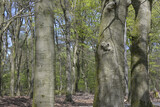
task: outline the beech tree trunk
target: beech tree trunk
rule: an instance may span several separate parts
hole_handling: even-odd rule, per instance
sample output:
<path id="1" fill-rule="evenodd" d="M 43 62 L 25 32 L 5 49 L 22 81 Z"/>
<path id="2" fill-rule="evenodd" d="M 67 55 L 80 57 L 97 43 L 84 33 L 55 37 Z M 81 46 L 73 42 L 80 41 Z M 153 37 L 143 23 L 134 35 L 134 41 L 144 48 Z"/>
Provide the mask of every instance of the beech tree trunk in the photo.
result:
<path id="1" fill-rule="evenodd" d="M 97 49 L 96 61 L 97 63 L 97 84 L 95 92 L 94 105 L 92 106 L 97 107 L 124 107 L 124 87 L 125 89 L 124 82 L 124 33 L 125 21 L 126 13 L 126 9 L 127 5 L 126 0 L 102 0 L 102 13 L 100 29 L 100 34 Z"/>
<path id="2" fill-rule="evenodd" d="M 150 100 L 149 93 L 149 80 L 148 67 L 148 63 L 147 56 L 148 58 L 147 51 L 148 39 L 148 35 L 150 31 L 151 21 L 151 5 L 152 0 L 132 0 L 132 4 L 134 8 L 135 12 L 135 24 L 134 35 L 133 33 L 132 38 L 131 57 L 131 107 L 152 107 L 152 104 Z"/>
<path id="3" fill-rule="evenodd" d="M 31 15 L 29 18 L 30 22 L 31 36 L 31 48 L 32 46 L 31 55 L 31 61 L 32 59 L 31 68 L 32 72 L 31 75 L 30 88 L 30 92 L 29 95 L 30 93 L 30 98 L 33 98 L 33 91 L 34 79 L 35 65 L 35 36 L 34 29 L 32 25 L 33 24 L 32 17 Z M 29 11 L 30 15 L 31 13 L 31 8 Z"/>
<path id="4" fill-rule="evenodd" d="M 72 94 L 76 93 L 75 92 L 76 78 L 76 66 L 77 60 L 77 56 L 76 52 L 77 54 L 78 44 L 78 36 L 76 36 L 75 44 L 73 50 L 73 68 L 72 66 L 73 73 L 73 77 L 72 90 Z"/>
<path id="5" fill-rule="evenodd" d="M 124 55 L 124 67 L 125 81 L 125 96 L 127 100 L 128 98 L 129 91 L 128 84 L 128 70 L 127 57 L 127 51 L 126 47 L 127 43 L 126 45 L 127 37 L 127 31 L 126 20 L 125 22 L 125 27 L 124 40 L 124 50 L 125 48 Z"/>
<path id="6" fill-rule="evenodd" d="M 2 70 L 3 72 L 2 65 L 2 37 L 3 33 L 2 35 L 1 30 L 3 26 L 1 25 L 4 21 L 4 0 L 0 0 L 0 97 L 2 94 Z"/>
<path id="7" fill-rule="evenodd" d="M 77 67 L 76 79 L 75 82 L 75 92 L 78 92 L 79 90 L 78 83 L 79 85 L 80 75 L 80 52 L 79 45 L 76 53 L 77 57 L 76 67 Z"/>
<path id="8" fill-rule="evenodd" d="M 54 28 L 53 1 L 51 0 L 40 0 L 37 4 L 36 2 L 35 11 L 35 22 L 36 46 L 36 61 L 34 79 L 34 90 L 33 103 L 32 107 L 54 107 L 54 66 L 54 34 L 53 30 Z"/>
<path id="9" fill-rule="evenodd" d="M 63 11 L 65 23 L 65 37 L 66 41 L 65 39 L 66 47 L 66 63 L 67 61 L 66 66 L 66 80 L 67 84 L 66 89 L 67 87 L 66 93 L 66 97 L 65 101 L 73 102 L 72 101 L 72 78 L 71 75 L 72 77 L 71 69 L 72 71 L 71 64 L 71 54 L 70 50 L 71 52 L 70 47 L 70 30 L 71 26 L 70 19 L 69 8 L 70 4 L 68 3 L 71 3 L 67 0 L 63 0 L 63 5 L 61 0 L 60 0 L 61 6 Z"/>

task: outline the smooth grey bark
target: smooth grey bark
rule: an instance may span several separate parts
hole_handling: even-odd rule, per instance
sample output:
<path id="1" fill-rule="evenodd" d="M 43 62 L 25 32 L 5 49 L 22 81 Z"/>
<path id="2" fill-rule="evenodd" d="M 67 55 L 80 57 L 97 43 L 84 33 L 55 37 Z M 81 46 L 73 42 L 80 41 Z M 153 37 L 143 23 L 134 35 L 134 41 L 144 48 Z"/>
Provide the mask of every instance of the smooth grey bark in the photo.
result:
<path id="1" fill-rule="evenodd" d="M 73 60 L 72 73 L 73 71 L 72 76 L 73 74 L 72 81 L 72 94 L 75 94 L 75 90 L 76 78 L 76 69 L 77 57 L 76 53 L 78 48 L 78 37 L 76 29 L 74 32 L 74 35 L 76 35 L 75 42 L 73 50 Z M 77 1 L 78 0 L 74 0 L 73 2 L 72 0 L 72 4 L 74 4 L 74 9 L 73 7 L 74 15 L 74 24 L 73 25 L 75 29 L 76 27 L 76 17 L 77 19 L 76 15 Z"/>
<path id="2" fill-rule="evenodd" d="M 135 31 L 133 35 L 132 34 L 132 38 L 131 57 L 131 107 L 152 107 L 152 104 L 150 100 L 149 93 L 149 79 L 148 66 L 148 62 L 147 57 L 148 57 L 147 53 L 148 49 L 147 50 L 148 40 L 148 35 L 150 31 L 151 23 L 151 5 L 152 0 L 132 0 L 132 4 L 134 8 L 135 12 L 135 25 L 134 29 Z"/>
<path id="3" fill-rule="evenodd" d="M 125 26 L 124 39 L 124 66 L 125 80 L 125 96 L 127 100 L 128 98 L 129 93 L 128 84 L 128 70 L 127 57 L 127 51 L 126 47 L 127 43 L 126 45 L 127 37 L 127 29 L 126 20 L 125 22 Z"/>
<path id="4" fill-rule="evenodd" d="M 54 107 L 54 70 L 55 72 L 54 63 L 54 39 L 53 37 L 54 33 L 53 31 L 54 27 L 54 23 L 53 4 L 54 4 L 52 0 L 40 0 L 37 4 L 36 2 L 35 11 L 35 25 L 36 43 L 36 51 L 35 55 L 36 55 L 35 69 L 34 80 L 34 87 L 33 102 L 32 107 Z"/>
<path id="5" fill-rule="evenodd" d="M 73 95 L 76 91 L 75 92 L 76 82 L 76 72 L 77 70 L 76 67 L 77 60 L 77 56 L 76 52 L 77 54 L 78 44 L 78 36 L 76 36 L 75 44 L 73 50 L 73 64 L 72 68 L 73 72 L 73 78 L 72 89 L 72 93 Z"/>
<path id="6" fill-rule="evenodd" d="M 96 83 L 97 85 L 95 90 L 94 107 L 124 107 L 124 101 L 123 103 L 124 97 L 124 87 L 125 89 L 124 82 L 124 33 L 125 21 L 126 13 L 127 1 L 125 0 L 102 0 L 102 13 L 100 29 L 100 34 L 98 43 L 97 48 L 96 58 L 97 66 L 97 81 Z"/>
<path id="7" fill-rule="evenodd" d="M 2 94 L 2 69 L 3 71 L 2 66 L 2 38 L 3 34 L 1 32 L 2 26 L 3 28 L 2 24 L 4 21 L 4 0 L 0 0 L 0 97 Z"/>

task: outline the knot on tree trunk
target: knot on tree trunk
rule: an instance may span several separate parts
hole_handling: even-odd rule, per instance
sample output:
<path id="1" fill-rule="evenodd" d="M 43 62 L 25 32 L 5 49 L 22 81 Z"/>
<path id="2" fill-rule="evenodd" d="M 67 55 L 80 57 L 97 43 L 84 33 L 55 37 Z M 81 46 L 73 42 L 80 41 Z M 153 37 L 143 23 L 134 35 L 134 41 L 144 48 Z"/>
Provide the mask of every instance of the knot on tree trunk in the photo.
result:
<path id="1" fill-rule="evenodd" d="M 102 42 L 101 45 L 101 49 L 104 49 L 102 50 L 107 52 L 112 50 L 111 49 L 110 43 Z"/>
<path id="2" fill-rule="evenodd" d="M 117 3 L 114 1 L 112 1 L 106 4 L 106 8 L 109 12 L 110 11 L 116 7 Z"/>

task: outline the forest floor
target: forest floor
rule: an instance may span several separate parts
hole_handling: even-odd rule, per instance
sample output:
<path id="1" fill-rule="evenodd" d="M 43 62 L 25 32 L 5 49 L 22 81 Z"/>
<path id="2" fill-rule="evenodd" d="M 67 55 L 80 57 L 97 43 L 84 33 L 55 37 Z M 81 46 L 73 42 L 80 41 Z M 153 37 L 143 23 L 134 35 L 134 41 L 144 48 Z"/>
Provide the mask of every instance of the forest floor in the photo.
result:
<path id="1" fill-rule="evenodd" d="M 64 95 L 60 96 L 57 95 L 55 98 L 55 107 L 94 107 L 92 106 L 93 104 L 94 95 L 85 93 L 86 94 L 80 93 L 76 93 L 78 94 L 71 96 L 73 97 L 73 101 L 75 102 L 71 103 L 65 102 L 65 97 Z M 31 98 L 25 96 L 13 97 L 3 96 L 5 97 L 0 98 L 0 107 L 32 107 L 32 99 L 29 99 Z M 158 100 L 159 99 L 155 99 L 153 104 L 158 106 L 155 107 L 160 107 L 160 99 Z"/>
<path id="2" fill-rule="evenodd" d="M 57 95 L 55 98 L 55 107 L 92 107 L 93 103 L 93 101 L 94 95 L 90 94 L 86 94 L 78 93 L 77 94 L 72 96 L 74 102 L 72 103 L 65 102 L 65 97 L 64 95 L 60 96 Z M 1 98 L 0 99 L 0 107 L 32 107 L 32 99 L 28 98 L 30 97 L 23 96 L 11 97 L 5 96 Z"/>

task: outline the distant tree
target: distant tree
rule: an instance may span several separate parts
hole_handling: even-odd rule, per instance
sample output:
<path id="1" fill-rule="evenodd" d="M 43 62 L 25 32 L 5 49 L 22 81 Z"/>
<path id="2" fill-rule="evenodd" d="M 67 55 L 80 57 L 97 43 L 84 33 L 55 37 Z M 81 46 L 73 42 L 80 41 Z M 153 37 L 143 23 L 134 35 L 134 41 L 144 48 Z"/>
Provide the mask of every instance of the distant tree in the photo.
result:
<path id="1" fill-rule="evenodd" d="M 66 83 L 67 81 L 66 89 L 67 87 L 66 94 L 66 99 L 64 100 L 71 102 L 72 102 L 72 75 L 71 71 L 72 73 L 71 58 L 71 44 L 70 40 L 71 41 L 70 39 L 71 35 L 70 31 L 71 27 L 71 21 L 70 17 L 71 17 L 69 9 L 70 5 L 70 1 L 68 0 L 60 0 L 61 6 L 63 13 L 65 24 L 64 32 L 65 36 L 66 50 L 66 63 L 67 61 L 66 66 Z"/>
<path id="2" fill-rule="evenodd" d="M 2 94 L 2 69 L 3 71 L 2 66 L 2 44 L 3 46 L 2 39 L 3 33 L 1 31 L 3 26 L 2 25 L 3 21 L 4 23 L 4 9 L 5 5 L 4 4 L 4 0 L 0 0 L 0 97 Z"/>

